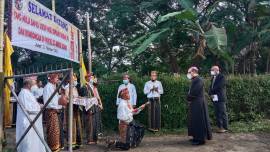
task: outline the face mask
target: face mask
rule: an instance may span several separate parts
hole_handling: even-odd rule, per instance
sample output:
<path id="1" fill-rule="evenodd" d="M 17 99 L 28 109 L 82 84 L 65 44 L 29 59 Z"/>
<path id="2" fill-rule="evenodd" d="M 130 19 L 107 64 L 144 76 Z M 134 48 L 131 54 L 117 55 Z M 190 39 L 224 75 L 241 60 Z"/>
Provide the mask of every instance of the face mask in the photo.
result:
<path id="1" fill-rule="evenodd" d="M 211 76 L 215 76 L 216 75 L 215 71 L 212 71 L 210 72 Z"/>
<path id="2" fill-rule="evenodd" d="M 126 86 L 129 82 L 129 80 L 123 80 L 123 82 Z"/>
<path id="3" fill-rule="evenodd" d="M 76 86 L 78 85 L 78 82 L 76 81 L 74 81 L 73 85 Z"/>
<path id="4" fill-rule="evenodd" d="M 189 73 L 188 72 L 187 77 L 190 81 L 192 79 L 192 75 Z"/>
<path id="5" fill-rule="evenodd" d="M 91 84 L 95 83 L 94 82 L 94 80 L 92 79 L 88 82 Z"/>

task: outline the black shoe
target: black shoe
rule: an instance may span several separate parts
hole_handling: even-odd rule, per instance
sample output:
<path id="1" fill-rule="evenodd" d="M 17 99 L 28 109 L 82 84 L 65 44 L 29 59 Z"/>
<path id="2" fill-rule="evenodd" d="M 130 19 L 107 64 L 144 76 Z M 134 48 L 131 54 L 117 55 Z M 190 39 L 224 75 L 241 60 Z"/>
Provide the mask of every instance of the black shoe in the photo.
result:
<path id="1" fill-rule="evenodd" d="M 204 145 L 205 143 L 205 141 L 194 141 L 193 140 L 192 145 Z"/>
<path id="2" fill-rule="evenodd" d="M 198 140 L 193 139 L 189 139 L 189 142 L 193 143 L 191 142 L 196 142 Z"/>

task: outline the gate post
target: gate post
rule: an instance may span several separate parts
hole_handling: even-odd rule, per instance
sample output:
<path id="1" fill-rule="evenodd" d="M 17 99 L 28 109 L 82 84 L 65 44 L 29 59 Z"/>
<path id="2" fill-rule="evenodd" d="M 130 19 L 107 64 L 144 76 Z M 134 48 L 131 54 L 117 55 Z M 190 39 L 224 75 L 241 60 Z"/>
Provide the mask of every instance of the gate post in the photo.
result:
<path id="1" fill-rule="evenodd" d="M 3 146 L 4 138 L 4 120 L 3 122 L 4 114 L 4 102 L 3 98 L 4 82 L 4 73 L 2 72 L 0 72 L 0 151 L 3 151 L 3 147 L 1 146 Z"/>
<path id="2" fill-rule="evenodd" d="M 69 148 L 68 148 L 69 150 L 67 151 L 72 152 L 72 141 L 73 131 L 72 133 L 73 127 L 73 123 L 72 125 L 73 121 L 73 68 L 71 68 L 69 76 L 70 76 L 69 79 L 70 79 L 69 88 L 69 109 L 68 107 L 69 111 L 68 113 L 69 115 L 69 121 L 68 119 L 69 123 L 68 122 L 69 126 L 69 132 L 68 130 L 69 134 L 67 135 L 69 135 L 68 142 Z"/>
<path id="3" fill-rule="evenodd" d="M 4 129 L 3 118 L 4 114 L 3 101 L 4 103 L 3 99 L 4 81 L 3 64 L 3 43 L 4 25 L 4 16 L 5 0 L 1 0 L 0 3 L 0 151 L 3 151 L 2 143 L 4 138 L 4 134 L 3 129 Z"/>

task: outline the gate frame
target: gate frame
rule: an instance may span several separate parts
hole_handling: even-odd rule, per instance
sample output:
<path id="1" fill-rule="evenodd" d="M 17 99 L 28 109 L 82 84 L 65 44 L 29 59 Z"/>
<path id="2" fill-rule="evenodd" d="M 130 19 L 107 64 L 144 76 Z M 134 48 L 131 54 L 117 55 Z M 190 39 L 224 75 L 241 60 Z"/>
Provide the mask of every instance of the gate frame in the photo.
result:
<path id="1" fill-rule="evenodd" d="M 6 77 L 4 79 L 4 85 L 8 84 L 7 85 L 20 107 L 30 123 L 28 127 L 23 134 L 20 139 L 16 144 L 16 150 L 19 145 L 30 130 L 33 127 L 34 130 L 45 147 L 47 152 L 51 152 L 51 150 L 44 139 L 41 136 L 35 125 L 34 125 L 37 120 L 42 114 L 46 109 L 46 108 L 56 94 L 62 86 L 63 85 L 65 80 L 69 78 L 70 82 L 69 83 L 69 109 L 68 113 L 69 117 L 68 125 L 69 123 L 68 129 L 69 127 L 68 134 L 68 151 L 70 152 L 74 151 L 72 149 L 72 137 L 73 109 L 73 98 L 72 94 L 73 78 L 73 68 L 66 68 L 68 69 L 55 70 L 44 72 L 40 72 L 28 74 L 15 75 Z M 65 74 L 62 80 L 48 100 L 41 109 L 34 119 L 32 121 L 25 107 L 18 99 L 18 97 L 14 90 L 13 90 L 11 86 L 6 80 L 10 79 L 27 77 L 32 76 L 39 76 L 44 75 L 51 74 L 54 73 L 65 73 Z"/>

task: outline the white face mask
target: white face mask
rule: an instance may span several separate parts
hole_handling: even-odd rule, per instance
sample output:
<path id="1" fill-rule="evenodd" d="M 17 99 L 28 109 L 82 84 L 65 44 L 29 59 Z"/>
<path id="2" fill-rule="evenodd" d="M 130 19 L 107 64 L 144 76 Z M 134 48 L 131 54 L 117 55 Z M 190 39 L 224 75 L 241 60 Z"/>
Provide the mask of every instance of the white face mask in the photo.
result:
<path id="1" fill-rule="evenodd" d="M 187 77 L 190 81 L 192 79 L 192 75 L 189 73 L 188 72 Z"/>
<path id="2" fill-rule="evenodd" d="M 215 71 L 210 71 L 211 76 L 215 76 L 216 75 Z"/>
<path id="3" fill-rule="evenodd" d="M 77 86 L 78 84 L 77 80 L 76 82 L 75 80 L 73 83 L 74 86 Z"/>
<path id="4" fill-rule="evenodd" d="M 94 82 L 94 80 L 92 79 L 88 82 L 92 85 Z"/>

